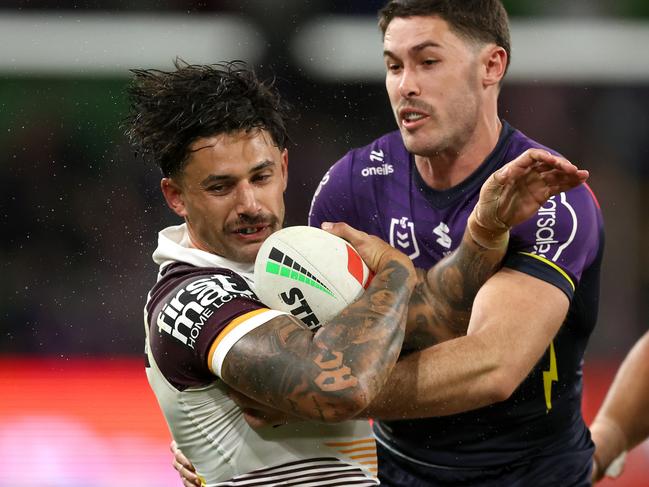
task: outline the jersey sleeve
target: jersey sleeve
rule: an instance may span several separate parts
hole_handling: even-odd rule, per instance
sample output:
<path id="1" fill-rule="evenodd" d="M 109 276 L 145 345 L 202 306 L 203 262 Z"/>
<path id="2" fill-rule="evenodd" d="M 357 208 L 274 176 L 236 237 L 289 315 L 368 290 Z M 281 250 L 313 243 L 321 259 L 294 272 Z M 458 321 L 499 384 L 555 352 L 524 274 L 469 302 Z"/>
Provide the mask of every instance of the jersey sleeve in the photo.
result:
<path id="1" fill-rule="evenodd" d="M 505 266 L 533 276 L 557 286 L 571 299 L 584 271 L 597 258 L 603 244 L 603 229 L 600 209 L 594 196 L 588 187 L 584 184 L 570 191 L 552 197 L 542 206 L 534 217 L 512 229 L 510 239 L 510 245 L 504 262 Z"/>
<path id="2" fill-rule="evenodd" d="M 319 228 L 323 222 L 344 222 L 358 228 L 358 215 L 354 203 L 352 189 L 352 179 L 351 174 L 355 152 L 351 151 L 332 166 L 323 177 L 313 196 L 308 221 L 308 225 Z"/>
<path id="3" fill-rule="evenodd" d="M 216 376 L 220 377 L 221 367 L 228 351 L 241 337 L 283 312 L 268 309 L 260 302 L 245 280 L 240 276 L 233 273 L 215 273 L 185 278 L 172 287 L 168 286 L 169 291 L 160 296 L 150 313 L 149 342 L 158 367 L 169 382 L 180 388 L 209 383 Z"/>

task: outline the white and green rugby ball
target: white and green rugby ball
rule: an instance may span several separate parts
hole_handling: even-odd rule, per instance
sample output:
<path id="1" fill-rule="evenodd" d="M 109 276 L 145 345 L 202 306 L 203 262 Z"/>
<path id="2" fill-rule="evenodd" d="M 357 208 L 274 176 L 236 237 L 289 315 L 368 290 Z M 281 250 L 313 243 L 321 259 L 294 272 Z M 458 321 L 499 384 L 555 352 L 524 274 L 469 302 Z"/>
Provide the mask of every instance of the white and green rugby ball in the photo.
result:
<path id="1" fill-rule="evenodd" d="M 304 226 L 294 226 L 285 228 L 272 234 L 262 245 L 256 258 L 254 271 L 255 283 L 255 291 L 260 300 L 271 309 L 289 312 L 299 318 L 311 328 L 315 328 L 338 314 L 361 295 L 371 279 L 371 272 L 354 248 L 346 241 L 321 229 Z"/>

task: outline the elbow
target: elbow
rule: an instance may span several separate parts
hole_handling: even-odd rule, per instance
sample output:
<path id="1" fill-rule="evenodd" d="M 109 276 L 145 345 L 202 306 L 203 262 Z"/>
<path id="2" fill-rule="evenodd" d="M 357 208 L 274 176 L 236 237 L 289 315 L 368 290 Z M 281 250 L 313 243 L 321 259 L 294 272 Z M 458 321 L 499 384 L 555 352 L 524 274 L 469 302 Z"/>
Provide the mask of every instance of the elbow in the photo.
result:
<path id="1" fill-rule="evenodd" d="M 312 405 L 316 405 L 308 411 L 303 411 L 303 418 L 313 421 L 327 423 L 338 423 L 355 419 L 363 411 L 369 407 L 373 395 L 360 384 L 355 385 L 357 386 L 335 391 L 328 391 L 324 394 L 320 394 L 316 397 L 312 397 L 313 402 L 307 401 Z"/>
<path id="2" fill-rule="evenodd" d="M 515 372 L 504 367 L 501 367 L 495 371 L 487 381 L 487 400 L 489 404 L 491 404 L 505 401 L 511 397 L 511 396 L 520 384 L 521 380 L 518 380 Z"/>
<path id="3" fill-rule="evenodd" d="M 336 394 L 335 396 L 326 398 L 325 407 L 322 407 L 318 413 L 318 417 L 310 419 L 327 423 L 338 423 L 352 420 L 357 417 L 360 413 L 368 407 L 370 402 L 367 395 L 360 391 L 355 391 L 344 394 Z"/>

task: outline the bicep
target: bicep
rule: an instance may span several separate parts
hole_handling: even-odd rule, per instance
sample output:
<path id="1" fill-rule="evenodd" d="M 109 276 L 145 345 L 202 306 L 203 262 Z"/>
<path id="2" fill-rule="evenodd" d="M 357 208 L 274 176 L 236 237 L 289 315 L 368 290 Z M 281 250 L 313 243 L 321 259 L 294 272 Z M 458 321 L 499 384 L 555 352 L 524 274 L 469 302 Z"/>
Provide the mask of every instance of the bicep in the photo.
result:
<path id="1" fill-rule="evenodd" d="M 508 268 L 503 268 L 488 280 L 478 293 L 475 300 L 467 334 L 480 336 L 488 348 L 499 354 L 501 369 L 516 386 L 522 381 L 542 355 L 564 321 L 569 307 L 569 300 L 565 293 L 554 285 L 527 274 Z"/>

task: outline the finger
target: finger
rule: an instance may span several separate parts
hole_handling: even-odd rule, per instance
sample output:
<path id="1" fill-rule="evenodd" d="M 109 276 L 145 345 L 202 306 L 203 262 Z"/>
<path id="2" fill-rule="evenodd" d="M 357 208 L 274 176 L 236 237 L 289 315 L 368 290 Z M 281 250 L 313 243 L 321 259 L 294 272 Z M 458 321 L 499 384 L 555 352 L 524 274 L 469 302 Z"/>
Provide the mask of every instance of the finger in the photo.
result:
<path id="1" fill-rule="evenodd" d="M 341 222 L 334 223 L 330 222 L 323 222 L 321 226 L 322 229 L 349 242 L 354 246 L 361 243 L 367 235 L 363 232 L 357 230 L 345 223 Z"/>
<path id="2" fill-rule="evenodd" d="M 193 465 L 180 449 L 175 448 L 174 452 L 174 468 L 178 470 L 183 467 L 190 471 L 196 471 Z M 178 468 L 175 466 L 178 465 Z"/>
<path id="3" fill-rule="evenodd" d="M 552 187 L 557 187 L 562 191 L 566 191 L 582 184 L 587 180 L 589 175 L 587 171 L 580 172 L 570 175 L 558 172 L 550 172 L 542 174 L 542 179 L 545 184 Z"/>
<path id="4" fill-rule="evenodd" d="M 180 466 L 180 469 L 176 469 L 184 482 L 186 481 L 193 485 L 201 486 L 201 481 L 198 475 L 194 471 L 190 470 L 183 466 Z"/>
<path id="5" fill-rule="evenodd" d="M 514 167 L 525 168 L 531 167 L 539 163 L 545 163 L 553 166 L 557 164 L 558 157 L 545 150 L 541 149 L 528 149 L 509 163 Z"/>
<path id="6" fill-rule="evenodd" d="M 195 475 L 195 469 L 193 465 L 185 458 L 186 462 L 180 461 L 177 459 L 172 464 L 174 469 L 181 473 L 186 472 L 194 478 L 198 478 Z"/>
<path id="7" fill-rule="evenodd" d="M 178 462 L 174 462 L 173 465 L 174 469 L 178 472 L 183 481 L 188 481 L 196 485 L 202 485 L 199 476 L 195 472 L 193 466 L 189 468 L 183 465 Z"/>

